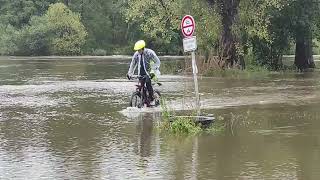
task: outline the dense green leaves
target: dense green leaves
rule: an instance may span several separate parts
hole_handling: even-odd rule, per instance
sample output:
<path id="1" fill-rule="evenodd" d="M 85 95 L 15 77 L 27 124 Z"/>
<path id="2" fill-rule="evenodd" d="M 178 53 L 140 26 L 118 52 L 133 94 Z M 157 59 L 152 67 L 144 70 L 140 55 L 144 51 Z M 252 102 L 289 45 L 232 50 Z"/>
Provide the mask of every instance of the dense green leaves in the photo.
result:
<path id="1" fill-rule="evenodd" d="M 53 36 L 51 40 L 51 45 L 52 43 L 51 50 L 52 54 L 64 55 L 75 54 L 80 54 L 82 45 L 84 44 L 87 33 L 84 26 L 80 21 L 80 17 L 78 14 L 74 13 L 63 4 L 58 2 L 57 4 L 51 5 L 48 11 L 44 17 L 47 19 L 48 25 Z"/>
<path id="2" fill-rule="evenodd" d="M 54 0 L 1 0 L 0 3 L 0 21 L 4 24 L 9 24 L 15 27 L 16 27 L 20 28 L 28 23 L 30 19 L 33 15 L 40 15 L 47 11 L 48 6 L 56 1 Z"/>
<path id="3" fill-rule="evenodd" d="M 50 38 L 52 37 L 50 32 L 50 28 L 48 24 L 48 20 L 44 17 L 37 16 L 33 16 L 30 21 L 30 25 L 25 27 L 19 31 L 15 41 L 18 47 L 15 53 L 18 55 L 45 55 L 50 54 L 49 48 L 50 46 Z"/>
<path id="4" fill-rule="evenodd" d="M 18 33 L 14 28 L 13 26 L 9 25 L 0 24 L 0 55 L 12 55 L 17 49 L 15 42 L 14 44 L 15 39 L 14 38 L 17 34 Z"/>
<path id="5" fill-rule="evenodd" d="M 32 16 L 28 24 L 24 26 L 20 29 L 16 30 L 10 25 L 2 25 L 0 29 L 1 33 L 0 44 L 1 42 L 1 49 L 0 53 L 6 55 L 12 54 L 21 55 L 75 55 L 81 53 L 81 49 L 85 42 L 87 34 L 84 26 L 81 22 L 79 14 L 74 13 L 63 4 L 61 3 L 51 4 L 46 14 L 39 16 Z"/>
<path id="6" fill-rule="evenodd" d="M 216 44 L 221 26 L 220 19 L 215 10 L 210 8 L 204 1 L 192 0 L 188 1 L 182 0 L 164 0 L 158 1 L 148 0 L 144 1 L 134 0 L 129 0 L 127 10 L 125 16 L 128 23 L 135 23 L 144 33 L 147 37 L 157 41 L 163 46 L 170 47 L 177 53 L 182 50 L 177 47 L 181 48 L 182 38 L 180 26 L 181 20 L 183 16 L 190 13 L 194 16 L 197 26 L 195 35 L 197 36 L 199 46 L 203 49 L 212 49 Z"/>
<path id="7" fill-rule="evenodd" d="M 297 38 L 307 39 L 312 37 L 313 33 L 315 36 L 320 29 L 317 25 L 320 10 L 319 6 L 320 2 L 312 0 L 261 0 L 257 1 L 253 0 L 245 0 L 241 2 L 240 9 L 242 27 L 246 30 L 247 38 L 246 37 L 248 47 L 251 49 L 254 55 L 254 59 L 253 63 L 266 66 L 271 69 L 278 69 L 282 65 L 281 60 L 283 54 L 289 52 L 288 50 L 293 48 L 291 46 L 296 44 Z"/>
<path id="8" fill-rule="evenodd" d="M 198 42 L 199 52 L 205 53 L 206 57 L 218 55 L 228 61 L 240 62 L 236 59 L 243 57 L 251 57 L 249 63 L 265 66 L 271 69 L 277 69 L 281 67 L 282 55 L 289 52 L 302 52 L 301 59 L 307 59 L 302 54 L 310 54 L 311 40 L 320 39 L 320 0 L 244 0 L 238 1 L 218 0 L 159 0 L 155 1 L 151 0 L 72 0 L 0 0 L 0 55 L 48 55 L 97 54 L 101 55 L 110 54 L 131 54 L 133 45 L 136 40 L 145 39 L 149 47 L 154 49 L 160 54 L 182 54 L 182 38 L 180 24 L 182 17 L 187 14 L 191 14 L 196 20 L 196 34 Z"/>

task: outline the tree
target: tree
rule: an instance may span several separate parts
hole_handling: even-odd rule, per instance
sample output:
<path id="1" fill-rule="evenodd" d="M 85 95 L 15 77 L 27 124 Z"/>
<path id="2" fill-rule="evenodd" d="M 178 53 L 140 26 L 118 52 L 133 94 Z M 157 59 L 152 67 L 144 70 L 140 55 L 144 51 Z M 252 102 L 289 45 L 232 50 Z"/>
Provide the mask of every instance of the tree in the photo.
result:
<path id="1" fill-rule="evenodd" d="M 180 22 L 182 17 L 181 0 L 173 1 L 175 0 L 162 0 L 158 1 L 148 0 L 144 1 L 134 0 L 129 0 L 128 3 L 127 9 L 124 13 L 126 18 L 126 22 L 132 26 L 136 27 L 144 33 L 139 37 L 134 40 L 142 39 L 146 39 L 148 47 L 155 49 L 160 53 L 168 54 L 173 53 L 178 54 L 181 48 L 178 46 L 182 42 L 182 38 L 180 34 L 179 28 Z"/>
<path id="2" fill-rule="evenodd" d="M 15 1 L 9 0 L 1 0 L 0 3 L 0 21 L 4 24 L 9 24 L 17 28 L 21 28 L 26 25 L 27 25 L 31 17 L 35 15 L 42 15 L 47 10 L 48 6 L 56 1 L 57 0 L 13 0 Z"/>
<path id="3" fill-rule="evenodd" d="M 50 53 L 50 40 L 53 36 L 51 29 L 49 25 L 48 20 L 45 16 L 33 16 L 30 21 L 28 26 L 26 26 L 19 31 L 16 42 L 18 48 L 15 53 L 17 55 L 49 55 Z"/>
<path id="4" fill-rule="evenodd" d="M 241 2 L 240 7 L 240 16 L 242 24 L 242 29 L 246 30 L 245 31 L 246 39 L 246 44 L 252 51 L 254 57 L 254 61 L 250 63 L 257 65 L 264 66 L 273 70 L 278 70 L 282 65 L 282 56 L 284 51 L 289 45 L 289 41 L 290 33 L 289 28 L 285 28 L 287 21 L 288 16 L 286 16 L 284 11 L 286 6 L 288 6 L 287 1 L 274 0 L 270 1 L 264 0 L 257 2 L 253 0 L 246 0 Z"/>
<path id="5" fill-rule="evenodd" d="M 146 34 L 143 36 L 149 40 L 148 44 L 155 45 L 155 48 L 162 51 L 178 53 L 181 52 L 181 46 L 182 38 L 180 26 L 181 20 L 184 15 L 188 13 L 192 14 L 195 19 L 197 28 L 195 34 L 197 37 L 199 48 L 205 51 L 210 51 L 216 44 L 220 27 L 220 20 L 216 13 L 215 9 L 211 9 L 204 1 L 192 0 L 188 1 L 182 0 L 162 0 L 158 1 L 148 0 L 144 1 L 134 0 L 129 0 L 127 8 L 125 12 L 126 22 L 135 24 Z"/>
<path id="6" fill-rule="evenodd" d="M 90 53 L 97 49 L 106 49 L 109 53 L 113 52 L 117 49 L 126 48 L 128 45 L 128 43 L 135 34 L 139 33 L 139 29 L 133 29 L 134 27 L 130 23 L 126 23 L 121 13 L 124 12 L 127 5 L 127 0 L 106 0 L 102 1 L 98 0 L 73 0 L 68 2 L 68 6 L 72 11 L 77 12 L 81 15 L 83 24 L 84 24 L 88 32 L 88 37 L 86 42 L 85 47 L 86 52 Z"/>
<path id="7" fill-rule="evenodd" d="M 45 13 L 45 18 L 47 18 L 48 25 L 50 28 L 54 36 L 52 37 L 51 42 L 50 50 L 52 54 L 64 55 L 75 54 L 81 54 L 81 48 L 85 42 L 85 40 L 87 33 L 84 26 L 80 20 L 80 16 L 69 9 L 63 3 L 57 3 L 50 6 L 46 14 Z"/>
<path id="8" fill-rule="evenodd" d="M 15 43 L 15 37 L 16 37 L 18 32 L 16 30 L 13 26 L 9 25 L 6 25 L 0 24 L 0 55 L 13 55 L 13 54 L 17 49 L 17 47 Z"/>
<path id="9" fill-rule="evenodd" d="M 293 31 L 292 33 L 296 43 L 295 59 L 294 63 L 299 70 L 303 71 L 309 68 L 315 68 L 313 57 L 312 48 L 312 39 L 313 35 L 318 28 L 316 21 L 320 14 L 320 2 L 316 3 L 316 1 L 312 0 L 301 0 L 299 1 L 293 1 L 290 8 L 292 9 L 291 12 L 293 12 L 290 17 L 291 17 L 291 24 Z"/>
<path id="10" fill-rule="evenodd" d="M 221 65 L 222 68 L 229 67 L 233 67 L 237 66 L 241 68 L 242 69 L 244 69 L 245 65 L 243 57 L 241 53 L 240 47 L 239 44 L 240 44 L 238 35 L 234 32 L 233 28 L 235 28 L 236 21 L 240 20 L 239 19 L 239 15 L 238 13 L 240 2 L 240 0 L 232 0 L 234 1 L 226 0 L 217 0 L 216 3 L 219 15 L 221 16 L 222 31 L 221 34 L 219 46 L 219 57 Z M 207 0 L 211 3 L 209 4 L 214 4 L 213 0 Z"/>
<path id="11" fill-rule="evenodd" d="M 45 15 L 39 16 L 33 16 L 30 21 L 28 26 L 24 26 L 17 35 L 16 42 L 15 42 L 18 47 L 14 54 L 21 55 L 75 55 L 81 53 L 81 48 L 85 42 L 85 39 L 87 34 L 84 26 L 80 21 L 80 17 L 78 14 L 74 13 L 63 4 L 61 3 L 51 4 L 48 10 Z"/>
<path id="12" fill-rule="evenodd" d="M 282 56 L 285 50 L 289 48 L 290 42 L 294 42 L 296 45 L 295 65 L 302 71 L 307 68 L 313 68 L 314 64 L 312 56 L 312 36 L 320 29 L 316 22 L 318 18 L 320 9 L 319 4 L 312 0 L 263 0 L 258 2 L 254 0 L 246 0 L 241 3 L 242 21 L 249 36 L 250 42 L 252 45 L 256 63 L 262 65 L 263 65 L 275 70 L 279 69 L 282 65 Z"/>

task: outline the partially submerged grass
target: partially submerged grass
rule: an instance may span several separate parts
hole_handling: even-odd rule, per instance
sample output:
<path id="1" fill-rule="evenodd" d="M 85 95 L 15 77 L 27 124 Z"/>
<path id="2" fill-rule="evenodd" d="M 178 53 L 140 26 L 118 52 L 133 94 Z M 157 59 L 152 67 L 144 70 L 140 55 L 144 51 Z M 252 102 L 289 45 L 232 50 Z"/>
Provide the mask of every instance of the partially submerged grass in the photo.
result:
<path id="1" fill-rule="evenodd" d="M 272 73 L 271 71 L 270 71 L 266 68 L 258 66 L 249 66 L 251 67 L 246 67 L 248 68 L 244 70 L 236 69 L 224 69 L 226 70 L 220 69 L 211 69 L 205 72 L 204 75 L 206 76 L 217 77 L 221 77 L 238 78 L 247 78 L 256 77 L 254 78 L 260 77 L 264 77 Z"/>
<path id="2" fill-rule="evenodd" d="M 177 117 L 179 118 L 172 118 L 172 121 L 165 120 L 161 122 L 160 123 L 158 127 L 159 128 L 161 132 L 176 135 L 195 135 L 199 134 L 204 131 L 203 130 L 200 125 L 195 123 L 192 119 L 186 118 L 181 118 Z"/>
<path id="3" fill-rule="evenodd" d="M 269 69 L 265 66 L 254 65 L 252 64 L 248 64 L 246 68 L 246 69 L 243 70 L 235 68 L 226 69 L 216 68 L 209 68 L 202 72 L 202 76 L 215 77 L 234 78 L 238 79 L 243 78 L 255 78 L 253 79 L 269 77 L 268 76 L 270 75 L 279 74 L 295 74 L 300 71 L 293 65 L 283 65 L 277 70 L 273 70 Z M 316 70 L 317 69 L 307 69 L 303 72 L 312 72 Z"/>
<path id="4" fill-rule="evenodd" d="M 159 128 L 161 132 L 163 132 L 176 135 L 197 135 L 202 133 L 217 134 L 223 132 L 225 128 L 225 124 L 223 122 L 223 118 L 219 118 L 208 127 L 202 127 L 201 123 L 197 123 L 194 118 L 195 112 L 190 112 L 192 113 L 183 117 L 175 116 L 174 112 L 169 110 L 165 99 L 162 99 L 161 102 L 162 117 L 162 121 L 158 123 L 158 128 Z"/>
<path id="5" fill-rule="evenodd" d="M 205 129 L 205 133 L 210 134 L 216 135 L 221 134 L 224 132 L 225 132 L 226 128 L 226 124 L 223 117 L 222 116 L 218 116 L 220 117 L 217 117 L 214 123 L 209 126 L 209 127 Z"/>

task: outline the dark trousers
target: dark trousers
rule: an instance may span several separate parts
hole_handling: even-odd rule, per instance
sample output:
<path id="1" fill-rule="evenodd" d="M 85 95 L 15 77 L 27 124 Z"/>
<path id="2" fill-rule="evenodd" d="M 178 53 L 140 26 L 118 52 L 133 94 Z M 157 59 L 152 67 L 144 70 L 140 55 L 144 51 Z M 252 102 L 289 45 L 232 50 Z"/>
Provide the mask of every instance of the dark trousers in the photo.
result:
<path id="1" fill-rule="evenodd" d="M 150 77 L 147 75 L 143 75 L 143 77 L 139 79 L 140 82 L 143 87 L 145 83 L 147 88 L 147 89 L 149 93 L 149 100 L 152 101 L 154 100 L 153 95 L 153 89 Z"/>

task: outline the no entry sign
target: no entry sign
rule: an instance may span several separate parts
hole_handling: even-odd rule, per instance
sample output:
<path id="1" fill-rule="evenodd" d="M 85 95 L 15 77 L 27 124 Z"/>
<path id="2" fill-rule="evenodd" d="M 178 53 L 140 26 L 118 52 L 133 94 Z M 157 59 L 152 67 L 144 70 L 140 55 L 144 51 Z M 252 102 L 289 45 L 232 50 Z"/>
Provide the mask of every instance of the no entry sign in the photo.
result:
<path id="1" fill-rule="evenodd" d="M 181 25 L 182 34 L 184 35 L 183 43 L 184 51 L 186 52 L 190 52 L 191 50 L 192 62 L 192 66 L 194 78 L 195 89 L 196 101 L 197 111 L 197 115 L 200 116 L 200 101 L 197 76 L 198 71 L 195 58 L 195 51 L 197 48 L 196 38 L 193 34 L 195 30 L 195 22 L 193 17 L 189 15 L 185 15 L 182 20 Z"/>
<path id="2" fill-rule="evenodd" d="M 193 35 L 195 28 L 195 22 L 193 17 L 189 15 L 187 15 L 183 17 L 181 24 L 182 34 L 186 37 L 191 37 Z"/>

